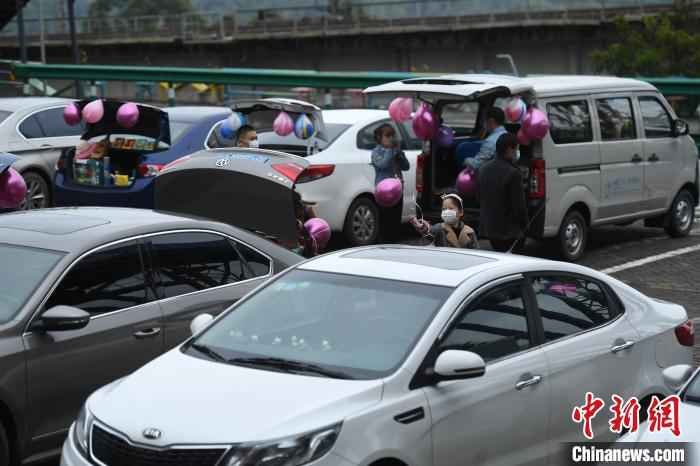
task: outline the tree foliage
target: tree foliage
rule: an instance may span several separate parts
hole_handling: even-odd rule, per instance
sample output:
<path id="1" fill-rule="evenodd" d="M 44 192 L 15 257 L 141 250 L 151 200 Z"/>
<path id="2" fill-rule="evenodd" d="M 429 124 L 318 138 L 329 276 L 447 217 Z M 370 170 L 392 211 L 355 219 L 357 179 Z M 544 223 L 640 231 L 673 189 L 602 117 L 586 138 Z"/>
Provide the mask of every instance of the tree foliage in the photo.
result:
<path id="1" fill-rule="evenodd" d="M 622 17 L 617 18 L 615 25 L 618 40 L 606 49 L 595 51 L 591 56 L 598 72 L 606 72 L 621 76 L 681 76 L 696 77 L 700 76 L 700 32 L 700 22 L 696 17 L 690 0 L 675 0 L 672 12 L 643 18 L 641 25 L 633 24 Z"/>
<path id="2" fill-rule="evenodd" d="M 186 13 L 193 10 L 191 0 L 167 0 L 167 2 L 162 0 L 93 0 L 89 8 L 90 16 L 94 17 L 117 16 L 135 16 L 168 15 Z"/>

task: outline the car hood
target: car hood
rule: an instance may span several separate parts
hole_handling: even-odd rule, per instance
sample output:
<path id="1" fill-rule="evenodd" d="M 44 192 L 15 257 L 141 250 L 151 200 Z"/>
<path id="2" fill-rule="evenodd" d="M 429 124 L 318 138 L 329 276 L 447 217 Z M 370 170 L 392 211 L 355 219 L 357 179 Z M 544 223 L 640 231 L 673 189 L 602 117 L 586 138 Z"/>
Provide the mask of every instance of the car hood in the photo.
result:
<path id="1" fill-rule="evenodd" d="M 627 434 L 619 439 L 618 442 L 629 443 L 644 443 L 651 442 L 656 443 L 695 442 L 700 438 L 700 406 L 686 403 L 681 403 L 679 410 L 680 419 L 679 424 L 681 437 L 677 437 L 667 429 L 657 432 L 649 432 L 649 421 L 641 423 L 637 432 Z"/>
<path id="2" fill-rule="evenodd" d="M 191 356 L 174 349 L 117 383 L 107 386 L 89 399 L 89 409 L 98 421 L 129 437 L 132 441 L 157 447 L 186 443 L 209 444 L 224 444 L 275 439 L 321 428 L 335 423 L 380 401 L 383 385 L 382 380 L 368 381 L 345 380 L 289 374 L 228 365 Z M 155 428 L 163 432 L 159 440 L 146 440 L 141 433 L 148 428 Z"/>

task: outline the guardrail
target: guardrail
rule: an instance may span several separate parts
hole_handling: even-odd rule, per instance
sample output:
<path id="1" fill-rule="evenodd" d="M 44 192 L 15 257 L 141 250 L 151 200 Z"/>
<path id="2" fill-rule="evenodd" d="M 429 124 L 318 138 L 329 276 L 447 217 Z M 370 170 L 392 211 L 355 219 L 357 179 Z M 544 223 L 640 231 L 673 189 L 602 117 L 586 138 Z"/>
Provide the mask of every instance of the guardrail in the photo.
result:
<path id="1" fill-rule="evenodd" d="M 190 42 L 215 42 L 273 37 L 326 36 L 440 30 L 485 29 L 510 26 L 586 24 L 594 25 L 610 21 L 622 14 L 640 17 L 669 9 L 673 1 L 609 0 L 580 2 L 578 8 L 563 0 L 430 0 L 420 1 L 412 0 L 386 1 L 357 3 L 338 9 L 317 6 L 271 9 L 239 10 L 229 13 L 192 13 L 177 15 L 130 17 L 85 17 L 76 19 L 78 37 L 82 41 L 93 43 L 126 43 L 147 40 L 152 42 L 180 40 Z M 44 20 L 45 39 L 50 42 L 68 42 L 68 20 L 59 18 Z M 39 39 L 40 25 L 38 19 L 29 19 L 24 21 L 28 40 L 34 42 Z M 4 45 L 16 39 L 16 31 L 12 24 L 0 32 L 0 41 Z"/>

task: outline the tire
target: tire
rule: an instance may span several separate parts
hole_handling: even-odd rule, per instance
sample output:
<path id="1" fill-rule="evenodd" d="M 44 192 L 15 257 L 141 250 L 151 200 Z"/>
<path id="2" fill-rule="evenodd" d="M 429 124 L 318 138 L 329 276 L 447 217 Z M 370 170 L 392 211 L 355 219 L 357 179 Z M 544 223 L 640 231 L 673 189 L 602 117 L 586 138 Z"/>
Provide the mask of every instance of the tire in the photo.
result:
<path id="1" fill-rule="evenodd" d="M 567 213 L 561 224 L 558 237 L 558 244 L 559 252 L 563 260 L 574 262 L 578 261 L 583 255 L 585 251 L 589 234 L 587 222 L 582 214 L 576 210 L 572 210 Z"/>
<path id="2" fill-rule="evenodd" d="M 666 232 L 672 237 L 678 238 L 688 236 L 693 227 L 695 219 L 695 200 L 691 193 L 686 190 L 681 190 L 675 198 L 667 215 L 665 225 Z"/>
<path id="3" fill-rule="evenodd" d="M 347 213 L 344 228 L 344 233 L 347 240 L 352 246 L 362 246 L 376 243 L 380 233 L 379 212 L 378 208 L 374 201 L 367 197 L 359 197 L 353 201 Z"/>
<path id="4" fill-rule="evenodd" d="M 3 425 L 0 421 L 0 466 L 10 466 L 10 451 L 8 438 Z"/>
<path id="5" fill-rule="evenodd" d="M 51 188 L 44 178 L 39 173 L 32 171 L 27 171 L 22 174 L 27 186 L 27 196 L 20 206 L 20 210 L 32 210 L 49 207 L 51 206 Z"/>

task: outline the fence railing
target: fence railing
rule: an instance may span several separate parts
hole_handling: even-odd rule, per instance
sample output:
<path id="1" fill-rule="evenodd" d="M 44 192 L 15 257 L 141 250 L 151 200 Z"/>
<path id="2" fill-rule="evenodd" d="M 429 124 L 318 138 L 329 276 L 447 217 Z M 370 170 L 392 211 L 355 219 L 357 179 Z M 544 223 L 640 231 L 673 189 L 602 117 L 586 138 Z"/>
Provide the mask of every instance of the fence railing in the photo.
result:
<path id="1" fill-rule="evenodd" d="M 657 13 L 669 9 L 673 0 L 644 1 L 640 0 L 597 0 L 572 2 L 563 0 L 409 0 L 389 1 L 385 0 L 368 3 L 356 3 L 335 10 L 326 6 L 314 6 L 272 9 L 240 10 L 229 13 L 191 13 L 176 15 L 125 17 L 82 17 L 76 19 L 78 38 L 87 41 L 127 42 L 147 39 L 152 41 L 180 39 L 186 41 L 213 41 L 278 36 L 331 35 L 370 32 L 483 28 L 490 28 L 512 24 L 556 24 L 597 23 L 609 21 L 621 14 L 642 15 Z M 67 20 L 63 18 L 44 19 L 43 26 L 46 41 L 68 41 L 69 28 Z M 39 39 L 41 25 L 38 19 L 25 19 L 25 29 L 28 39 L 33 42 Z M 16 23 L 10 23 L 0 34 L 0 42 L 16 39 Z"/>

